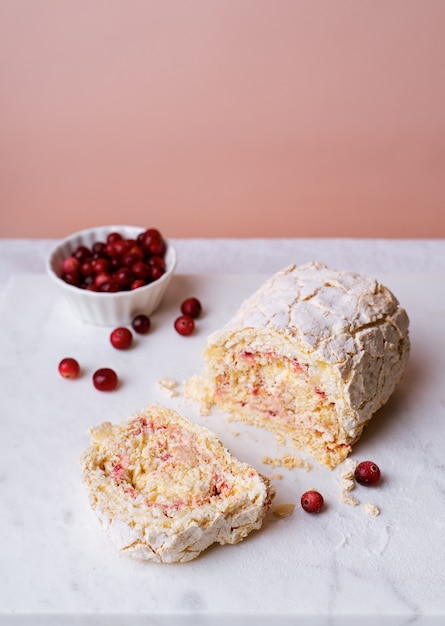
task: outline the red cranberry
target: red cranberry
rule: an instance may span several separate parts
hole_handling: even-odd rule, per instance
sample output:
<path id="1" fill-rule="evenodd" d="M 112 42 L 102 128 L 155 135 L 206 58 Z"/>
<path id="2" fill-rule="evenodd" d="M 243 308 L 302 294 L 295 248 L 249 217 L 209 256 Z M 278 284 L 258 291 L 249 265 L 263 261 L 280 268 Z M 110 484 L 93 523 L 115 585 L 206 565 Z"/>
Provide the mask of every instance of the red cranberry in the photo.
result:
<path id="1" fill-rule="evenodd" d="M 150 267 L 154 265 L 157 265 L 161 267 L 165 270 L 166 270 L 166 264 L 165 259 L 161 256 L 156 255 L 149 257 L 147 260 L 147 265 Z"/>
<path id="2" fill-rule="evenodd" d="M 97 289 L 101 289 L 100 288 L 102 284 L 110 281 L 111 279 L 111 275 L 107 272 L 99 272 L 101 273 L 97 273 L 94 279 L 94 284 Z"/>
<path id="3" fill-rule="evenodd" d="M 118 377 L 115 371 L 109 368 L 99 368 L 93 375 L 93 383 L 94 387 L 100 391 L 110 391 L 114 390 L 117 386 L 118 382 Z"/>
<path id="4" fill-rule="evenodd" d="M 81 282 L 80 274 L 76 271 L 70 271 L 72 272 L 67 272 L 62 275 L 62 279 L 68 284 L 75 286 L 80 286 Z"/>
<path id="5" fill-rule="evenodd" d="M 154 239 L 160 239 L 162 236 L 159 230 L 154 228 L 150 228 L 146 230 L 144 234 L 146 236 L 150 236 Z"/>
<path id="6" fill-rule="evenodd" d="M 110 280 L 105 281 L 100 284 L 99 290 L 100 292 L 109 293 L 114 293 L 120 291 L 120 287 L 116 280 L 112 278 L 110 278 Z"/>
<path id="7" fill-rule="evenodd" d="M 149 278 L 152 282 L 157 280 L 165 273 L 165 269 L 161 266 L 157 264 L 151 264 L 149 268 Z"/>
<path id="8" fill-rule="evenodd" d="M 120 259 L 116 256 L 115 256 L 110 259 L 110 268 L 112 272 L 115 272 L 122 267 L 121 259 Z"/>
<path id="9" fill-rule="evenodd" d="M 85 261 L 87 259 L 91 258 L 92 254 L 91 250 L 85 246 L 79 246 L 75 251 L 72 256 L 74 256 L 81 263 Z"/>
<path id="10" fill-rule="evenodd" d="M 93 244 L 92 249 L 93 254 L 99 255 L 103 255 L 105 250 L 106 244 L 103 242 L 98 241 Z"/>
<path id="11" fill-rule="evenodd" d="M 110 242 L 106 244 L 105 251 L 106 256 L 111 259 L 117 257 L 117 253 L 113 242 Z"/>
<path id="12" fill-rule="evenodd" d="M 181 305 L 181 312 L 185 315 L 187 315 L 195 319 L 201 314 L 202 309 L 200 301 L 196 297 L 192 297 L 185 300 Z"/>
<path id="13" fill-rule="evenodd" d="M 122 260 L 122 265 L 125 267 L 131 268 L 135 263 L 143 260 L 135 253 L 130 251 L 126 253 L 122 256 L 121 262 Z"/>
<path id="14" fill-rule="evenodd" d="M 118 240 L 113 243 L 114 251 L 115 255 L 119 257 L 121 257 L 129 248 L 129 242 L 123 239 L 119 239 L 121 240 Z"/>
<path id="15" fill-rule="evenodd" d="M 133 330 L 139 334 L 145 334 L 149 331 L 151 324 L 150 318 L 143 314 L 139 314 L 133 318 L 132 322 L 132 326 Z"/>
<path id="16" fill-rule="evenodd" d="M 147 284 L 144 280 L 140 279 L 135 279 L 137 280 L 134 280 L 130 287 L 131 291 L 132 290 L 145 286 Z"/>
<path id="17" fill-rule="evenodd" d="M 148 266 L 144 263 L 142 261 L 138 261 L 131 267 L 131 271 L 137 279 L 138 278 L 139 278 L 145 281 L 149 278 L 150 274 L 150 270 Z"/>
<path id="18" fill-rule="evenodd" d="M 61 360 L 58 367 L 59 372 L 62 377 L 69 379 L 74 379 L 78 377 L 80 372 L 80 367 L 77 361 L 74 358 L 68 357 Z"/>
<path id="19" fill-rule="evenodd" d="M 62 263 L 62 273 L 65 274 L 67 273 L 78 272 L 80 268 L 80 261 L 73 256 L 72 256 L 65 258 Z"/>
<path id="20" fill-rule="evenodd" d="M 189 335 L 193 332 L 194 328 L 194 320 L 190 316 L 186 315 L 182 315 L 175 320 L 174 324 L 176 331 L 180 334 L 185 336 Z"/>
<path id="21" fill-rule="evenodd" d="M 110 337 L 110 341 L 114 348 L 122 350 L 127 349 L 131 346 L 133 338 L 131 331 L 125 327 L 118 327 L 111 332 Z"/>
<path id="22" fill-rule="evenodd" d="M 376 483 L 380 480 L 381 475 L 379 467 L 375 463 L 371 461 L 363 461 L 357 465 L 354 475 L 357 482 L 362 485 L 372 485 Z"/>
<path id="23" fill-rule="evenodd" d="M 145 256 L 144 251 L 142 248 L 139 244 L 135 243 L 136 244 L 131 245 L 128 250 L 128 253 L 135 255 L 138 258 L 135 260 L 143 260 Z"/>
<path id="24" fill-rule="evenodd" d="M 160 256 L 164 256 L 166 252 L 166 244 L 165 242 L 162 238 L 158 240 L 153 240 L 146 248 L 149 254 L 152 255 Z"/>
<path id="25" fill-rule="evenodd" d="M 313 490 L 309 490 L 304 493 L 301 497 L 301 505 L 304 510 L 309 513 L 319 513 L 322 509 L 324 504 L 324 500 L 322 495 L 317 491 Z"/>
<path id="26" fill-rule="evenodd" d="M 123 268 L 118 269 L 114 275 L 114 278 L 120 287 L 126 289 L 130 288 L 133 281 L 133 276 L 130 270 L 126 267 L 121 267 Z"/>
<path id="27" fill-rule="evenodd" d="M 87 259 L 82 262 L 80 269 L 81 274 L 85 277 L 90 276 L 92 276 L 95 272 L 93 261 L 91 259 Z"/>
<path id="28" fill-rule="evenodd" d="M 109 268 L 110 268 L 110 264 L 109 260 L 104 258 L 105 257 L 100 257 L 98 258 L 93 260 L 94 271 L 98 274 L 102 272 L 108 272 Z"/>
<path id="29" fill-rule="evenodd" d="M 152 244 L 156 244 L 162 241 L 162 236 L 160 232 L 156 229 L 148 229 L 142 233 L 138 237 L 138 241 L 141 246 L 148 252 L 152 254 L 150 251 L 150 247 Z"/>
<path id="30" fill-rule="evenodd" d="M 116 232 L 112 232 L 107 235 L 106 240 L 108 244 L 111 243 L 122 240 L 122 236 L 120 233 Z"/>

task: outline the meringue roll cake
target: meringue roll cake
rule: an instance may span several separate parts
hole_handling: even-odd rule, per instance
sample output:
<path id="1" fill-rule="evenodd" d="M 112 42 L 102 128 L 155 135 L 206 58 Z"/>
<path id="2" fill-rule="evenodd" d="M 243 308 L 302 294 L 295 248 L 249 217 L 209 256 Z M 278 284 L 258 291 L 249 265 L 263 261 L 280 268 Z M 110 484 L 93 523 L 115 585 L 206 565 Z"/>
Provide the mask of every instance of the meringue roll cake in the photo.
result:
<path id="1" fill-rule="evenodd" d="M 337 271 L 315 261 L 301 266 L 292 265 L 273 275 L 252 295 L 246 299 L 232 319 L 222 328 L 209 336 L 203 353 L 204 369 L 185 384 L 185 395 L 200 402 L 202 411 L 208 412 L 215 405 L 229 414 L 229 418 L 269 429 L 278 436 L 293 441 L 297 447 L 308 450 L 314 458 L 329 468 L 333 468 L 347 457 L 369 419 L 390 397 L 403 375 L 410 350 L 407 314 L 391 291 L 373 278 L 348 271 Z"/>

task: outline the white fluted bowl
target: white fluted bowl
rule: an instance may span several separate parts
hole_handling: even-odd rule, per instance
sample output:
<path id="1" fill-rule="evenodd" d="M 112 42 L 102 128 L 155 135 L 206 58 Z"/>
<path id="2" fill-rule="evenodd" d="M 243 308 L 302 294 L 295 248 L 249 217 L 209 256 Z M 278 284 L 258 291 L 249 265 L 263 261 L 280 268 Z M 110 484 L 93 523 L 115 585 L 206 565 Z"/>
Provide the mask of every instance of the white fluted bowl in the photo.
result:
<path id="1" fill-rule="evenodd" d="M 66 283 L 61 277 L 61 268 L 63 260 L 71 255 L 80 246 L 85 246 L 91 249 L 94 243 L 98 241 L 105 241 L 108 234 L 118 232 L 125 238 L 136 238 L 139 233 L 143 232 L 145 228 L 125 225 L 111 225 L 79 231 L 62 240 L 50 253 L 46 261 L 46 269 L 48 274 L 68 302 L 71 309 L 78 317 L 89 323 L 108 326 L 128 325 L 137 314 L 144 314 L 149 316 L 159 307 L 174 272 L 177 262 L 176 251 L 167 239 L 167 249 L 165 257 L 166 271 L 160 278 L 149 284 L 133 290 L 108 293 L 89 291 Z"/>

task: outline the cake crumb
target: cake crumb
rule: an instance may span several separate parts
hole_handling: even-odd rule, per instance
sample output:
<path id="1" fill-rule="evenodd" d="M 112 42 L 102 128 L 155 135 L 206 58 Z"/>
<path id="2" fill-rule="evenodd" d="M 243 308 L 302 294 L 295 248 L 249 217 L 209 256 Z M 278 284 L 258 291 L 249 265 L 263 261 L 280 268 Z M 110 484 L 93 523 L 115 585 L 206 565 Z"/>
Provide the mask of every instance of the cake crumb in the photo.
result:
<path id="1" fill-rule="evenodd" d="M 299 457 L 290 455 L 289 454 L 285 454 L 280 458 L 265 456 L 261 459 L 263 463 L 272 467 L 283 467 L 288 470 L 296 468 L 302 468 L 308 471 L 311 469 L 311 465 Z"/>
<path id="2" fill-rule="evenodd" d="M 366 503 L 364 506 L 366 513 L 371 516 L 377 516 L 381 513 L 380 512 L 379 508 L 375 505 L 370 503 Z"/>
<path id="3" fill-rule="evenodd" d="M 303 460 L 299 457 L 285 454 L 283 457 L 283 464 L 286 469 L 292 469 L 296 467 L 303 468 L 307 470 L 310 469 L 310 465 Z"/>
<path id="4" fill-rule="evenodd" d="M 345 468 L 345 472 L 341 475 L 343 476 L 354 477 L 354 473 L 356 468 L 358 464 L 358 461 L 352 458 L 348 458 L 344 461 L 343 465 Z"/>
<path id="5" fill-rule="evenodd" d="M 353 470 L 347 470 L 341 474 L 341 479 L 344 480 L 350 480 L 354 481 L 355 479 Z"/>
<path id="6" fill-rule="evenodd" d="M 343 490 L 346 491 L 351 491 L 355 489 L 356 483 L 355 485 L 355 480 L 351 478 L 342 477 L 341 484 Z"/>
<path id="7" fill-rule="evenodd" d="M 346 504 L 352 506 L 356 506 L 359 504 L 359 500 L 349 494 L 347 491 L 343 490 L 341 494 L 341 501 Z"/>
<path id="8" fill-rule="evenodd" d="M 348 492 L 352 491 L 356 487 L 356 483 L 354 473 L 356 465 L 355 461 L 351 459 L 347 459 L 344 464 L 344 470 L 340 475 L 341 497 L 342 502 L 351 505 L 356 505 L 359 503 L 357 499 L 351 496 Z"/>
<path id="9" fill-rule="evenodd" d="M 272 467 L 278 467 L 282 465 L 282 460 L 278 458 L 273 458 L 269 456 L 263 456 L 262 459 L 262 463 L 266 465 L 268 465 Z"/>
<path id="10" fill-rule="evenodd" d="M 182 392 L 185 398 L 189 400 L 198 402 L 198 411 L 200 416 L 209 416 L 211 413 L 212 402 L 210 398 L 212 395 L 207 385 L 200 375 L 194 375 L 188 381 L 183 381 L 182 388 Z"/>
<path id="11" fill-rule="evenodd" d="M 164 377 L 158 381 L 158 385 L 160 389 L 166 393 L 171 397 L 175 397 L 179 395 L 177 388 L 179 384 L 173 379 L 168 377 Z"/>
<path id="12" fill-rule="evenodd" d="M 269 478 L 276 480 L 281 480 L 283 479 L 283 475 L 278 473 L 274 474 Z"/>
<path id="13" fill-rule="evenodd" d="M 287 517 L 291 515 L 295 507 L 295 504 L 291 503 L 281 503 L 283 504 L 278 504 L 273 507 L 272 512 L 275 516 L 280 517 Z"/>

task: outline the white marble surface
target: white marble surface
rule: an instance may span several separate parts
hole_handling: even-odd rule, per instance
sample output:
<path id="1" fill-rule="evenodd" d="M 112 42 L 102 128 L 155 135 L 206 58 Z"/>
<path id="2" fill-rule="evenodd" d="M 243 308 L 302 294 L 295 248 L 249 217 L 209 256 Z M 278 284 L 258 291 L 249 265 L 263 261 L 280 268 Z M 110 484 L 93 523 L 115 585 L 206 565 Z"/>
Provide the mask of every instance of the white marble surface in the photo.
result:
<path id="1" fill-rule="evenodd" d="M 0 241 L 0 268 L 2 347 L 0 354 L 0 422 L 2 449 L 0 463 L 0 624 L 184 625 L 307 624 L 315 626 L 365 624 L 438 626 L 445 623 L 445 469 L 443 464 L 445 409 L 443 374 L 445 370 L 445 241 L 261 240 L 175 241 L 180 258 L 178 272 L 163 308 L 153 317 L 154 330 L 126 354 L 113 350 L 108 343 L 109 329 L 90 327 L 74 318 L 43 273 L 43 261 L 52 241 Z M 273 470 L 261 463 L 262 455 L 281 456 L 283 450 L 266 434 L 213 417 L 201 418 L 182 397 L 168 398 L 155 384 L 165 374 L 181 381 L 200 367 L 200 352 L 207 333 L 221 324 L 244 297 L 268 274 L 289 263 L 317 260 L 378 275 L 394 290 L 410 314 L 413 352 L 405 379 L 390 403 L 376 416 L 354 451 L 353 458 L 371 458 L 380 464 L 385 479 L 379 487 L 354 491 L 362 504 L 351 508 L 340 501 L 340 468 L 331 472 L 312 463 L 312 470 Z M 118 557 L 102 533 L 88 505 L 79 477 L 78 456 L 87 442 L 86 428 L 106 419 L 119 420 L 154 399 L 162 402 L 213 428 L 238 456 L 267 473 L 282 472 L 284 479 L 275 481 L 278 502 L 297 502 L 293 515 L 282 520 L 270 514 L 262 530 L 236 546 L 216 546 L 191 563 L 175 566 L 145 564 Z M 181 338 L 171 329 L 180 299 L 192 293 L 201 298 L 206 310 L 193 337 Z M 122 386 L 111 394 L 99 394 L 89 380 L 95 367 L 114 366 L 122 376 Z M 320 516 L 307 516 L 298 506 L 299 495 L 308 487 L 319 488 L 328 505 Z M 83 376 L 77 381 L 65 381 L 56 373 L 59 359 L 70 354 L 77 356 L 83 365 Z M 380 517 L 368 517 L 363 508 L 365 501 L 374 503 L 382 509 Z"/>

